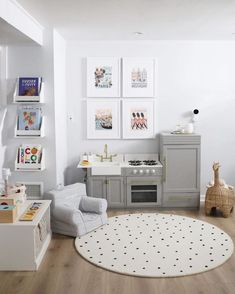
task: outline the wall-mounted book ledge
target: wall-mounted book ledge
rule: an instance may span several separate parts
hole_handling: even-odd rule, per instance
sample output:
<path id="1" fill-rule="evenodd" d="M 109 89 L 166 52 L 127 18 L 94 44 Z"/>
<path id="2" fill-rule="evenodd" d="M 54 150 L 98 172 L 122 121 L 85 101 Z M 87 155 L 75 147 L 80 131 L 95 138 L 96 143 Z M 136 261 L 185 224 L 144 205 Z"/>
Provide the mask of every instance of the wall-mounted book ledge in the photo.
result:
<path id="1" fill-rule="evenodd" d="M 40 77 L 30 77 L 26 78 L 22 77 L 18 77 L 17 80 L 14 93 L 13 102 L 16 103 L 27 103 L 31 102 L 38 103 L 42 103 L 44 100 L 44 82 L 42 82 L 42 78 Z"/>
<path id="2" fill-rule="evenodd" d="M 45 169 L 45 159 L 44 152 L 40 145 L 25 144 L 20 146 L 17 151 L 16 159 L 15 164 L 15 170 L 18 171 L 41 171 Z"/>
<path id="3" fill-rule="evenodd" d="M 18 138 L 33 138 L 44 137 L 45 135 L 45 126 L 44 119 L 45 118 L 41 117 L 41 121 L 38 129 L 32 129 L 32 130 L 25 128 L 27 129 L 19 129 L 19 116 L 17 116 L 17 118 L 15 130 L 15 137 Z"/>

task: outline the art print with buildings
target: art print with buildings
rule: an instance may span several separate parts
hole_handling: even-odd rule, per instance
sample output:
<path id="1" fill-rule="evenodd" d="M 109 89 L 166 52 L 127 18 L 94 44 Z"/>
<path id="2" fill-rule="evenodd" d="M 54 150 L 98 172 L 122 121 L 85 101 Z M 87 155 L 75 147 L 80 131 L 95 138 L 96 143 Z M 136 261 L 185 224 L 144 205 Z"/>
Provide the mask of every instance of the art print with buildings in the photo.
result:
<path id="1" fill-rule="evenodd" d="M 95 114 L 95 129 L 98 130 L 112 130 L 112 109 L 96 109 Z"/>
<path id="2" fill-rule="evenodd" d="M 136 131 L 146 131 L 148 128 L 148 122 L 147 113 L 147 109 L 143 108 L 144 109 L 140 108 L 142 109 L 132 109 L 130 110 L 130 114 L 131 130 Z"/>
<path id="3" fill-rule="evenodd" d="M 144 68 L 133 68 L 131 72 L 131 87 L 134 88 L 147 88 L 148 83 L 147 82 L 147 70 Z"/>
<path id="4" fill-rule="evenodd" d="M 112 81 L 112 66 L 102 66 L 100 67 L 96 67 L 94 74 L 95 82 L 95 87 L 98 88 L 111 88 L 113 84 Z"/>

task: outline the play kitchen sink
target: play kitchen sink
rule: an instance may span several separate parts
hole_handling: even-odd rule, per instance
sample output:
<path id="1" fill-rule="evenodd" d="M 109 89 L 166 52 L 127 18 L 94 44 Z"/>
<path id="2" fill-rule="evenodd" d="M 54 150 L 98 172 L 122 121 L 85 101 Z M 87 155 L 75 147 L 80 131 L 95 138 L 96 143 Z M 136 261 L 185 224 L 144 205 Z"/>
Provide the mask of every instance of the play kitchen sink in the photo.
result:
<path id="1" fill-rule="evenodd" d="M 108 148 L 107 144 L 105 144 L 104 149 L 104 153 L 102 154 L 93 154 L 89 156 L 86 161 L 86 156 L 84 159 L 80 164 L 80 165 L 91 169 L 91 175 L 96 176 L 102 176 L 117 175 L 121 176 L 121 169 L 123 161 L 123 155 L 121 154 L 114 154 L 108 153 Z"/>
<path id="2" fill-rule="evenodd" d="M 91 167 L 91 175 L 121 175 L 121 164 L 117 162 L 94 162 Z"/>

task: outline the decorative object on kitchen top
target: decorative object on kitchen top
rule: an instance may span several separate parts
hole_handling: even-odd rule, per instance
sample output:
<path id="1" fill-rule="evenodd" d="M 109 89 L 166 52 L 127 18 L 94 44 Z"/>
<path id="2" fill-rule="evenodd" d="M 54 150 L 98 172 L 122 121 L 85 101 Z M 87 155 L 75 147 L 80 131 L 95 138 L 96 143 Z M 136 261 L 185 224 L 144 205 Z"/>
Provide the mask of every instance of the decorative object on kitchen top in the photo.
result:
<path id="1" fill-rule="evenodd" d="M 214 185 L 209 186 L 206 193 L 205 206 L 205 211 L 208 216 L 211 212 L 211 210 L 216 210 L 217 207 L 221 210 L 224 217 L 229 217 L 230 213 L 232 213 L 234 208 L 235 200 L 234 187 L 226 185 L 224 182 L 220 181 L 219 176 L 219 170 L 220 166 L 218 162 L 213 164 L 214 178 Z"/>
<path id="2" fill-rule="evenodd" d="M 120 97 L 120 62 L 119 58 L 113 57 L 88 57 L 87 60 L 87 97 Z"/>
<path id="3" fill-rule="evenodd" d="M 87 139 L 116 139 L 120 138 L 120 102 L 117 100 L 109 100 L 93 99 L 87 101 Z"/>
<path id="4" fill-rule="evenodd" d="M 195 133 L 195 123 L 197 122 L 198 118 L 199 110 L 197 109 L 192 110 L 194 111 L 190 111 L 190 118 L 188 123 L 184 125 L 185 124 L 179 123 L 177 124 L 175 129 L 170 133 L 173 134 L 191 134 Z"/>
<path id="5" fill-rule="evenodd" d="M 155 58 L 137 58 L 129 57 L 127 58 L 123 58 L 123 78 L 122 82 L 123 86 L 123 97 L 154 97 L 155 83 Z"/>
<path id="6" fill-rule="evenodd" d="M 80 238 L 76 238 L 75 245 L 78 253 L 90 262 L 105 269 L 124 274 L 136 276 L 149 277 L 176 277 L 195 274 L 210 270 L 222 264 L 232 256 L 234 248 L 233 242 L 229 235 L 222 230 L 212 224 L 184 216 L 169 214 L 147 213 L 141 213 L 139 214 L 129 214 L 111 217 L 106 225 L 91 232 Z"/>
<path id="7" fill-rule="evenodd" d="M 128 99 L 122 101 L 122 118 L 123 138 L 128 139 L 149 139 L 155 137 L 155 104 L 154 100 L 142 100 L 144 101 Z"/>

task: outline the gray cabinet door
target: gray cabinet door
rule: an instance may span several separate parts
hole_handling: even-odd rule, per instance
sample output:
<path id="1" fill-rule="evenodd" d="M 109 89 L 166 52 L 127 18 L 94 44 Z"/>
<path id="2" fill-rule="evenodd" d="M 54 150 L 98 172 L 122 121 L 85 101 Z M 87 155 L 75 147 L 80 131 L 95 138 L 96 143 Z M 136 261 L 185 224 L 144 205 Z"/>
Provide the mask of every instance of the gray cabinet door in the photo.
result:
<path id="1" fill-rule="evenodd" d="M 200 191 L 200 145 L 164 145 L 163 148 L 163 175 L 163 190 L 165 193 L 176 192 L 196 192 Z"/>
<path id="2" fill-rule="evenodd" d="M 105 200 L 107 196 L 106 189 L 106 177 L 89 177 L 88 180 L 88 196 L 90 196 L 100 198 L 105 198 Z"/>
<path id="3" fill-rule="evenodd" d="M 121 177 L 107 177 L 107 196 L 108 206 L 111 207 L 123 207 L 125 204 L 124 192 L 123 185 L 123 178 Z"/>

